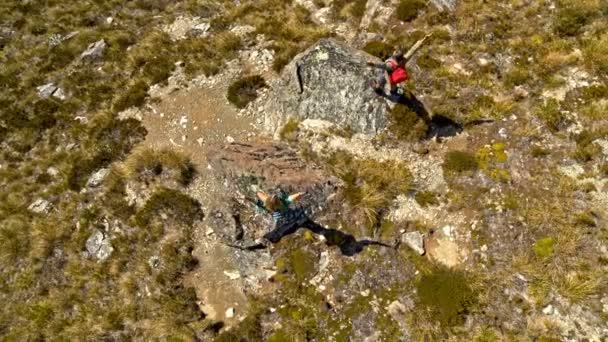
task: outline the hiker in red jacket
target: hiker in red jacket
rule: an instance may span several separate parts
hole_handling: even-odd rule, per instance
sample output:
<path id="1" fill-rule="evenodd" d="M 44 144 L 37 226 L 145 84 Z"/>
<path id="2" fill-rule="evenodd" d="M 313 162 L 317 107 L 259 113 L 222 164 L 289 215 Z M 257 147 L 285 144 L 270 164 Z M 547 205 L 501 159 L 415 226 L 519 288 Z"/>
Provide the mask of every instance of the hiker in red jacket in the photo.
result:
<path id="1" fill-rule="evenodd" d="M 371 85 L 377 93 L 383 93 L 387 80 L 386 74 L 388 73 L 388 80 L 390 83 L 391 93 L 397 93 L 397 84 L 404 82 L 409 78 L 405 66 L 407 61 L 402 51 L 400 50 L 396 50 L 391 58 L 390 58 L 383 63 L 368 62 L 367 65 L 380 69 L 377 80 L 373 80 Z"/>

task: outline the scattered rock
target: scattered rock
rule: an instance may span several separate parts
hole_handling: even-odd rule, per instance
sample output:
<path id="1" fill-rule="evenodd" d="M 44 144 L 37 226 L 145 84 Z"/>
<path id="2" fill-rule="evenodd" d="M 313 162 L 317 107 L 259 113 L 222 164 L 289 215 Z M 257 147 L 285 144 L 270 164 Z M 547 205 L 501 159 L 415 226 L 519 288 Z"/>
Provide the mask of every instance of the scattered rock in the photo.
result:
<path id="1" fill-rule="evenodd" d="M 233 318 L 235 315 L 235 308 L 231 307 L 232 308 L 227 309 L 225 313 L 225 317 L 228 318 Z"/>
<path id="2" fill-rule="evenodd" d="M 100 261 L 107 259 L 112 253 L 114 249 L 111 245 L 108 237 L 101 230 L 97 230 L 86 240 L 86 249 L 89 254 Z"/>
<path id="3" fill-rule="evenodd" d="M 208 35 L 210 26 L 209 23 L 205 22 L 201 17 L 190 17 L 178 16 L 173 23 L 164 26 L 162 30 L 170 36 L 173 41 L 184 39 L 190 34 L 197 36 L 204 36 Z"/>
<path id="4" fill-rule="evenodd" d="M 109 168 L 102 168 L 91 175 L 87 182 L 87 186 L 92 188 L 94 187 L 98 187 L 103 181 L 109 172 Z"/>
<path id="5" fill-rule="evenodd" d="M 425 255 L 424 243 L 424 239 L 423 235 L 419 232 L 417 231 L 413 231 L 415 232 L 408 232 L 403 235 L 402 240 L 405 244 L 411 248 L 417 253 L 421 255 Z"/>
<path id="6" fill-rule="evenodd" d="M 220 207 L 211 210 L 209 215 L 205 218 L 204 223 L 206 226 L 213 230 L 214 233 L 222 238 L 227 242 L 234 243 L 242 239 L 244 232 L 242 227 L 238 223 L 235 218 L 235 214 L 232 208 Z"/>
<path id="7" fill-rule="evenodd" d="M 38 93 L 39 96 L 43 98 L 47 98 L 51 96 L 58 88 L 54 83 L 47 83 L 47 84 L 37 87 Z"/>
<path id="8" fill-rule="evenodd" d="M 85 51 L 80 56 L 82 60 L 86 60 L 91 61 L 99 59 L 102 57 L 107 47 L 107 44 L 104 39 L 102 39 L 98 41 L 89 45 Z"/>
<path id="9" fill-rule="evenodd" d="M 190 34 L 194 36 L 207 36 L 210 28 L 210 23 L 205 22 L 194 26 L 190 31 Z"/>
<path id="10" fill-rule="evenodd" d="M 551 315 L 555 312 L 554 311 L 553 305 L 549 304 L 542 310 L 543 314 L 547 315 Z"/>
<path id="11" fill-rule="evenodd" d="M 149 258 L 148 263 L 151 268 L 158 268 L 160 265 L 160 257 L 155 255 Z"/>
<path id="12" fill-rule="evenodd" d="M 45 214 L 49 212 L 52 206 L 50 202 L 41 198 L 39 198 L 31 204 L 27 209 L 35 213 L 43 213 Z"/>
<path id="13" fill-rule="evenodd" d="M 501 138 L 505 139 L 509 137 L 508 136 L 507 129 L 503 127 L 499 129 L 498 134 L 499 134 Z"/>

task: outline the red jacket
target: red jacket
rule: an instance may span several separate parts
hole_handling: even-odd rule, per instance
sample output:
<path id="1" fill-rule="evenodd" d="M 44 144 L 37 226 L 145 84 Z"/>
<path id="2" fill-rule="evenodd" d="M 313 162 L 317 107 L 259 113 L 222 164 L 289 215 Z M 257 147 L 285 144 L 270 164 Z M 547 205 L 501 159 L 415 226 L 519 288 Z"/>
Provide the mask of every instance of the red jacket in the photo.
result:
<path id="1" fill-rule="evenodd" d="M 391 84 L 391 85 L 395 85 L 399 83 L 401 83 L 407 80 L 408 78 L 407 69 L 406 71 L 405 65 L 399 65 L 395 60 L 391 59 L 388 61 L 391 65 L 392 69 L 393 69 L 391 73 L 389 73 L 389 80 Z"/>

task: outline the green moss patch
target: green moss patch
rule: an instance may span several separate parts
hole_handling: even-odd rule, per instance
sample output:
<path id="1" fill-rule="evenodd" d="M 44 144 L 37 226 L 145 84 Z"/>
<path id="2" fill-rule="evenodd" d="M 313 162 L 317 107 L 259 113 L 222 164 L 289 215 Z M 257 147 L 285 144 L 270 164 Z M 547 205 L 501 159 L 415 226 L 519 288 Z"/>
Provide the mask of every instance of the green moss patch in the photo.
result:
<path id="1" fill-rule="evenodd" d="M 555 244 L 555 240 L 551 237 L 546 237 L 541 239 L 537 240 L 533 247 L 533 250 L 535 254 L 539 257 L 543 258 L 547 258 L 553 255 L 554 251 Z"/>

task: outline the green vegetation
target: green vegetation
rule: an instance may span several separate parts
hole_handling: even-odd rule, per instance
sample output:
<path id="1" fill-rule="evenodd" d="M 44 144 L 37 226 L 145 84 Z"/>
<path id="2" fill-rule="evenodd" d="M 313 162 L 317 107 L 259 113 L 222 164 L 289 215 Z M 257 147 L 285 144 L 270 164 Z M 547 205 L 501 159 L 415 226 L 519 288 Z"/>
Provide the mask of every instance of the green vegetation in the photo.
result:
<path id="1" fill-rule="evenodd" d="M 413 20 L 418 17 L 420 10 L 426 8 L 426 3 L 421 0 L 401 0 L 396 10 L 396 15 L 398 19 L 405 22 L 409 22 Z"/>
<path id="2" fill-rule="evenodd" d="M 559 104 L 556 100 L 550 99 L 543 105 L 538 108 L 536 115 L 542 120 L 543 120 L 548 127 L 551 131 L 556 132 L 563 128 L 566 122 L 566 119 L 560 109 Z"/>
<path id="3" fill-rule="evenodd" d="M 408 191 L 412 178 L 407 167 L 403 163 L 392 161 L 379 162 L 372 160 L 359 160 L 344 152 L 338 152 L 333 155 L 328 162 L 332 166 L 335 173 L 343 180 L 344 184 L 342 195 L 353 211 L 346 220 L 350 220 L 363 218 L 371 227 L 381 222 L 381 216 L 390 203 L 400 194 L 404 194 Z"/>
<path id="4" fill-rule="evenodd" d="M 233 82 L 229 87 L 227 92 L 227 96 L 228 100 L 232 103 L 238 108 L 243 108 L 250 102 L 256 99 L 258 95 L 258 91 L 262 88 L 267 86 L 262 76 L 256 75 L 252 76 L 248 76 Z"/>
<path id="5" fill-rule="evenodd" d="M 391 57 L 393 53 L 394 48 L 388 44 L 384 42 L 380 41 L 371 41 L 366 44 L 363 48 L 363 52 L 364 51 L 384 61 Z"/>
<path id="6" fill-rule="evenodd" d="M 422 306 L 429 310 L 432 317 L 444 328 L 449 328 L 461 325 L 463 324 L 467 316 L 475 307 L 478 301 L 475 293 L 469 286 L 470 281 L 467 277 L 465 273 L 444 268 L 437 268 L 432 273 L 423 275 L 420 280 L 416 285 L 419 301 Z"/>
<path id="7" fill-rule="evenodd" d="M 451 151 L 446 154 L 444 159 L 443 168 L 447 173 L 460 173 L 469 171 L 473 171 L 479 168 L 479 165 L 477 159 L 473 154 L 463 151 Z"/>
<path id="8" fill-rule="evenodd" d="M 554 19 L 554 26 L 553 28 L 556 33 L 562 36 L 574 36 L 579 34 L 584 26 L 589 22 L 593 13 L 583 4 L 580 4 L 575 1 L 561 1 L 562 3 Z"/>
<path id="9" fill-rule="evenodd" d="M 285 124 L 281 129 L 279 133 L 280 138 L 283 140 L 291 140 L 295 139 L 297 134 L 299 130 L 299 122 L 296 118 L 290 117 Z"/>
<path id="10" fill-rule="evenodd" d="M 423 118 L 419 117 L 417 113 L 407 106 L 400 104 L 398 104 L 391 110 L 389 119 L 390 121 L 389 130 L 400 140 L 411 141 L 420 140 L 426 137 L 429 129 L 427 124 Z"/>
<path id="11" fill-rule="evenodd" d="M 440 203 L 439 202 L 434 192 L 426 191 L 420 191 L 415 194 L 415 199 L 417 203 L 424 207 L 431 205 L 437 205 Z"/>
<path id="12" fill-rule="evenodd" d="M 535 254 L 539 257 L 543 258 L 547 258 L 553 255 L 554 251 L 555 241 L 552 237 L 546 237 L 536 241 L 533 248 Z"/>

